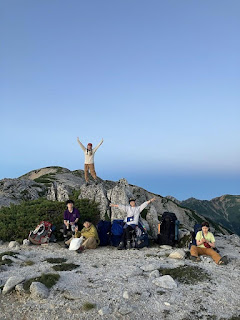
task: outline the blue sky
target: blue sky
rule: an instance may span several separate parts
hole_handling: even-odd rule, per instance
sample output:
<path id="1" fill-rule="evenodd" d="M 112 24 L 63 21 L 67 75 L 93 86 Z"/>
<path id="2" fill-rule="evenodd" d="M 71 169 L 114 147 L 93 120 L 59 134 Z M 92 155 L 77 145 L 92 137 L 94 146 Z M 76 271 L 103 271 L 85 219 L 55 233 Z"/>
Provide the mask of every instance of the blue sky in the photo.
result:
<path id="1" fill-rule="evenodd" d="M 95 158 L 96 172 L 101 178 L 111 180 L 127 179 L 129 183 L 136 184 L 148 190 L 164 196 L 171 195 L 181 200 L 191 197 L 209 199 L 225 194 L 239 194 L 240 162 L 239 135 L 240 101 L 240 42 L 239 38 L 240 22 L 240 4 L 239 0 L 225 1 L 176 0 L 162 1 L 122 0 L 62 1 L 9 0 L 0 2 L 0 25 L 1 39 L 0 62 L 1 73 L 0 80 L 0 145 L 1 149 L 0 166 L 0 179 L 17 177 L 29 171 L 47 166 L 58 165 L 72 170 L 83 169 L 84 156 L 76 140 L 78 135 L 83 144 L 91 142 L 95 145 L 104 137 L 104 142 L 97 152 Z"/>

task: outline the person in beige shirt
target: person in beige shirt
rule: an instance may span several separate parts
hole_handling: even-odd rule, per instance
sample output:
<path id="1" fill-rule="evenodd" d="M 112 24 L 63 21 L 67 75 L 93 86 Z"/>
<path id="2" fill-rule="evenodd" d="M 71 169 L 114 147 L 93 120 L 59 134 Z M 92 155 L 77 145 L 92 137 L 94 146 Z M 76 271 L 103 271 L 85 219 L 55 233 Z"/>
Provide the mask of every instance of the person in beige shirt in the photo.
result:
<path id="1" fill-rule="evenodd" d="M 94 165 L 94 155 L 97 150 L 103 142 L 103 138 L 101 141 L 95 148 L 92 148 L 92 143 L 88 143 L 87 147 L 85 147 L 80 141 L 78 136 L 77 139 L 77 140 L 85 155 L 84 170 L 86 185 L 88 185 L 89 178 L 88 177 L 88 173 L 89 171 L 95 182 L 96 185 L 97 183 L 97 178 Z"/>

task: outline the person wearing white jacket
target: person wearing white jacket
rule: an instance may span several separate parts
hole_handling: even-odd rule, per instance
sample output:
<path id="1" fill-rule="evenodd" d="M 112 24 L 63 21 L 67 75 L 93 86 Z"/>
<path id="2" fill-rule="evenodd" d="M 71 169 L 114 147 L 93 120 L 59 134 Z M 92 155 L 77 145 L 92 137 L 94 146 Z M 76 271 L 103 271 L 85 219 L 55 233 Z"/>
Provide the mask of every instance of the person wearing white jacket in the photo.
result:
<path id="1" fill-rule="evenodd" d="M 92 143 L 88 143 L 87 147 L 85 147 L 80 141 L 78 136 L 77 139 L 77 140 L 85 155 L 84 170 L 86 185 L 88 185 L 89 178 L 88 177 L 88 171 L 89 171 L 95 182 L 97 185 L 97 176 L 95 171 L 94 162 L 94 155 L 97 150 L 103 142 L 103 138 L 101 141 L 95 148 L 92 148 Z"/>
<path id="2" fill-rule="evenodd" d="M 125 246 L 125 240 L 126 242 L 126 248 L 129 249 L 131 248 L 131 232 L 138 224 L 139 218 L 141 211 L 147 207 L 147 205 L 156 200 L 157 199 L 153 198 L 143 203 L 139 206 L 136 206 L 135 199 L 131 198 L 129 200 L 129 205 L 122 205 L 110 204 L 111 207 L 115 207 L 127 213 L 127 215 L 125 219 L 124 220 L 125 224 L 124 226 L 124 230 L 121 241 L 118 247 L 118 249 L 123 249 Z"/>

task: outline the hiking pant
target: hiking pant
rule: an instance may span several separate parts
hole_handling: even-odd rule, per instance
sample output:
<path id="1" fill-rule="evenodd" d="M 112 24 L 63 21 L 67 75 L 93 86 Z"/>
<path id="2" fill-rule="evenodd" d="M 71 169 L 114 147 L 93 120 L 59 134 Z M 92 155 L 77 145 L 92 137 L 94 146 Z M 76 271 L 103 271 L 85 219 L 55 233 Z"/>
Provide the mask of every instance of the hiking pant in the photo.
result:
<path id="1" fill-rule="evenodd" d="M 84 167 L 85 181 L 88 182 L 88 172 L 90 169 L 90 173 L 94 180 L 98 179 L 97 178 L 95 170 L 94 163 L 92 164 L 85 164 Z"/>
<path id="2" fill-rule="evenodd" d="M 206 255 L 211 257 L 214 261 L 214 262 L 218 264 L 218 263 L 221 258 L 221 257 L 214 249 L 210 248 L 206 248 L 198 247 L 194 245 L 192 245 L 190 250 L 190 254 L 193 256 L 198 257 L 200 255 Z"/>
<path id="3" fill-rule="evenodd" d="M 76 232 L 72 230 L 72 225 L 69 224 L 69 228 L 67 228 L 67 227 L 64 223 L 63 226 L 63 236 L 66 237 L 67 237 L 67 234 L 70 230 L 72 233 L 73 234 Z M 74 224 L 74 228 L 76 225 L 78 224 Z"/>
<path id="4" fill-rule="evenodd" d="M 129 225 L 125 228 L 124 226 L 123 230 L 123 234 L 121 240 L 121 242 L 130 241 L 132 237 L 132 231 L 135 229 L 130 225 Z"/>
<path id="5" fill-rule="evenodd" d="M 96 249 L 97 247 L 97 243 L 96 238 L 92 237 L 90 237 L 88 238 L 84 241 L 82 245 L 84 248 L 85 249 Z"/>

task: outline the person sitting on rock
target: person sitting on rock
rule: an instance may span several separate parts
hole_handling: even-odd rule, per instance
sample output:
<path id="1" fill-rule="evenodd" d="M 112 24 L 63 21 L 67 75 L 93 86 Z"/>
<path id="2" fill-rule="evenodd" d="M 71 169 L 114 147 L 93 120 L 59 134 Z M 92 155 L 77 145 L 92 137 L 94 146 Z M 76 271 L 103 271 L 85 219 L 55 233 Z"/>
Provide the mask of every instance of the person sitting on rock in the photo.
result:
<path id="1" fill-rule="evenodd" d="M 205 255 L 209 256 L 213 259 L 216 264 L 221 265 L 227 264 L 227 257 L 222 257 L 212 248 L 215 248 L 215 240 L 214 236 L 209 230 L 209 224 L 207 221 L 203 221 L 205 222 L 202 222 L 202 231 L 197 232 L 196 237 L 196 242 L 197 246 L 193 245 L 191 247 L 190 252 L 191 256 L 191 260 L 196 261 L 200 261 L 199 255 Z"/>
<path id="2" fill-rule="evenodd" d="M 77 137 L 77 140 L 80 146 L 84 152 L 85 156 L 85 162 L 84 167 L 85 181 L 87 186 L 88 184 L 89 179 L 88 176 L 88 171 L 90 170 L 91 175 L 93 178 L 95 182 L 96 185 L 97 183 L 97 176 L 95 171 L 94 162 L 94 155 L 97 150 L 103 142 L 103 138 L 101 141 L 95 148 L 92 148 L 92 143 L 88 143 L 87 148 L 80 142 L 79 137 Z"/>
<path id="3" fill-rule="evenodd" d="M 92 222 L 91 218 L 88 217 L 84 219 L 84 223 L 83 224 L 84 228 L 80 231 L 78 231 L 78 227 L 76 227 L 75 232 L 75 237 L 78 238 L 83 237 L 83 242 L 78 250 L 81 251 L 85 250 L 86 249 L 96 249 L 100 242 L 98 234 L 96 227 L 92 224 Z"/>
<path id="4" fill-rule="evenodd" d="M 120 243 L 118 247 L 120 250 L 125 248 L 125 243 L 127 249 L 131 249 L 131 231 L 133 231 L 138 224 L 141 211 L 146 208 L 147 205 L 156 200 L 157 199 L 153 198 L 143 203 L 139 206 L 136 206 L 135 199 L 131 198 L 129 200 L 129 205 L 123 205 L 119 204 L 119 205 L 114 204 L 110 204 L 111 207 L 115 207 L 127 213 L 127 215 L 125 219 L 124 220 L 125 223 L 122 237 Z"/>
<path id="5" fill-rule="evenodd" d="M 72 200 L 66 200 L 67 210 L 64 211 L 64 217 L 63 234 L 64 238 L 67 238 L 67 233 L 71 230 L 73 235 L 75 232 L 75 228 L 77 225 L 80 215 L 79 210 L 74 207 L 74 201 Z"/>

